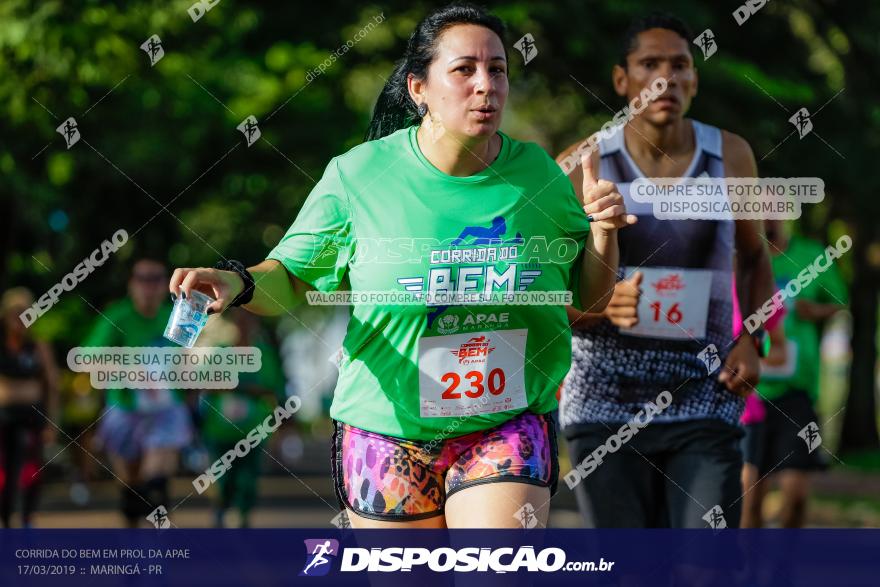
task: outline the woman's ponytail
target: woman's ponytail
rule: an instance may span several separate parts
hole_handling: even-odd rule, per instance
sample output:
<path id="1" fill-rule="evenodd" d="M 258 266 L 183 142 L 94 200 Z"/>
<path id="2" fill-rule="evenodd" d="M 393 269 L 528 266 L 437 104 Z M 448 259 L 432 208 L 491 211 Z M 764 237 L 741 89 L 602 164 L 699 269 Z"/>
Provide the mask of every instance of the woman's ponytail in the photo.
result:
<path id="1" fill-rule="evenodd" d="M 369 141 L 381 138 L 411 125 L 417 117 L 417 107 L 409 95 L 407 79 L 408 73 L 407 61 L 403 59 L 397 63 L 392 74 L 388 79 L 383 88 L 375 105 L 373 117 L 369 126 L 365 140 Z"/>

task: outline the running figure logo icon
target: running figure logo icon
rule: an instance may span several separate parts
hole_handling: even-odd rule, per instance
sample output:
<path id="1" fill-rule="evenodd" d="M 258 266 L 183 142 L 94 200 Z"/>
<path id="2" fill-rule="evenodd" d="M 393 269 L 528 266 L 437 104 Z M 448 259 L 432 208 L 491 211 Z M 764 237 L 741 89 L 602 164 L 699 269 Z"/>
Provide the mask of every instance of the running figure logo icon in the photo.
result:
<path id="1" fill-rule="evenodd" d="M 257 140 L 261 137 L 261 132 L 257 124 L 257 119 L 252 115 L 250 115 L 243 121 L 236 128 L 243 133 L 246 139 L 247 145 L 249 147 Z"/>
<path id="2" fill-rule="evenodd" d="M 154 34 L 139 46 L 148 55 L 152 68 L 164 55 L 164 50 L 161 44 L 161 40 L 158 36 Z"/>
<path id="3" fill-rule="evenodd" d="M 80 135 L 76 121 L 73 117 L 69 117 L 64 123 L 57 127 L 56 131 L 64 137 L 67 149 L 69 149 L 80 140 Z"/>
<path id="4" fill-rule="evenodd" d="M 714 39 L 714 34 L 711 29 L 706 29 L 692 41 L 693 43 L 700 48 L 703 54 L 704 61 L 709 59 L 717 50 L 717 45 Z"/>
<path id="5" fill-rule="evenodd" d="M 512 239 L 504 240 L 500 237 L 506 233 L 507 229 L 505 219 L 501 216 L 493 218 L 490 227 L 476 226 L 468 226 L 463 229 L 457 238 L 451 242 L 452 247 L 462 245 L 469 236 L 475 238 L 469 245 L 485 245 L 510 244 L 523 244 L 524 240 L 522 234 L 518 232 Z"/>
<path id="6" fill-rule="evenodd" d="M 162 505 L 160 505 L 148 515 L 146 519 L 152 523 L 157 529 L 168 529 L 171 525 L 166 508 Z"/>
<path id="7" fill-rule="evenodd" d="M 726 521 L 723 515 L 723 511 L 720 505 L 716 505 L 711 509 L 702 517 L 709 525 L 713 530 L 720 530 L 727 527 Z"/>
<path id="8" fill-rule="evenodd" d="M 519 521 L 524 528 L 529 529 L 533 528 L 537 525 L 538 521 L 537 517 L 535 515 L 535 510 L 531 503 L 526 503 L 512 516 Z"/>
<path id="9" fill-rule="evenodd" d="M 535 43 L 534 38 L 531 34 L 527 33 L 514 44 L 514 47 L 524 56 L 524 65 L 527 65 L 538 53 Z"/>
<path id="10" fill-rule="evenodd" d="M 711 375 L 715 371 L 721 366 L 721 360 L 717 348 L 714 344 L 710 344 L 697 354 L 698 358 L 703 361 L 707 369 L 707 374 Z"/>
<path id="11" fill-rule="evenodd" d="M 340 529 L 351 529 L 351 523 L 349 518 L 345 510 L 341 510 L 331 521 L 331 524 Z"/>
<path id="12" fill-rule="evenodd" d="M 813 127 L 810 117 L 810 114 L 806 108 L 802 108 L 796 112 L 789 120 L 796 128 L 799 134 L 799 138 L 802 139 L 812 131 Z"/>
<path id="13" fill-rule="evenodd" d="M 338 555 L 339 549 L 339 544 L 337 540 L 333 539 L 304 539 L 307 555 L 306 564 L 299 576 L 321 576 L 325 575 L 329 572 L 331 559 L 327 557 L 334 557 Z"/>
<path id="14" fill-rule="evenodd" d="M 335 266 L 340 254 L 340 247 L 336 238 L 322 235 L 316 238 L 317 241 L 314 255 L 310 262 L 311 266 L 324 268 L 331 268 Z M 257 133 L 257 138 L 259 138 L 260 132 L 258 128 L 254 126 Z M 245 131 L 239 126 L 239 130 Z"/>
<path id="15" fill-rule="evenodd" d="M 798 432 L 798 436 L 802 438 L 805 442 L 809 453 L 811 453 L 822 444 L 822 439 L 819 433 L 819 428 L 815 421 L 811 421 L 802 429 Z"/>

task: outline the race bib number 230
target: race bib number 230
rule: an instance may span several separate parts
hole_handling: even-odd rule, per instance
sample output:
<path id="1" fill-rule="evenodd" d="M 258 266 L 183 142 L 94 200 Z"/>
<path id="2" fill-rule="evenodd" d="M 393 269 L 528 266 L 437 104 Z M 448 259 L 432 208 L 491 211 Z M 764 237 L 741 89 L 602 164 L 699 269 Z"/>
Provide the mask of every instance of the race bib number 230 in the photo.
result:
<path id="1" fill-rule="evenodd" d="M 527 329 L 481 332 L 422 338 L 419 342 L 419 388 L 421 417 L 454 417 L 505 411 L 523 408 L 528 406 L 524 383 L 524 363 Z"/>

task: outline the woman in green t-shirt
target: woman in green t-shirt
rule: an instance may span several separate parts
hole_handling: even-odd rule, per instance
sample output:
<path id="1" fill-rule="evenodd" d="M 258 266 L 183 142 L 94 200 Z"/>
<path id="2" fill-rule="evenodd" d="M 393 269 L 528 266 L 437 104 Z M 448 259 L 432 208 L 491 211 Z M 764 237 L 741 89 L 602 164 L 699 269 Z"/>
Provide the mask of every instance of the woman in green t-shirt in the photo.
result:
<path id="1" fill-rule="evenodd" d="M 564 307 L 567 302 L 596 313 L 604 308 L 614 284 L 618 261 L 617 230 L 634 222 L 614 184 L 585 177 L 585 206 L 581 206 L 565 174 L 539 146 L 514 140 L 498 130 L 509 90 L 503 22 L 475 6 L 454 5 L 439 9 L 420 22 L 378 100 L 365 143 L 332 160 L 283 239 L 263 262 L 246 270 L 239 262 L 227 261 L 215 269 L 177 268 L 170 282 L 171 293 L 186 295 L 194 288 L 215 296 L 214 312 L 233 303 L 259 314 L 279 314 L 308 296 L 349 288 L 353 308 L 339 363 L 340 371 L 331 412 L 335 425 L 332 468 L 337 495 L 355 527 L 532 527 L 545 524 L 558 470 L 554 425 L 549 415 L 556 406 L 555 393 L 570 366 L 570 332 Z M 571 289 L 573 301 L 556 296 Z M 489 303 L 471 304 L 483 296 Z"/>

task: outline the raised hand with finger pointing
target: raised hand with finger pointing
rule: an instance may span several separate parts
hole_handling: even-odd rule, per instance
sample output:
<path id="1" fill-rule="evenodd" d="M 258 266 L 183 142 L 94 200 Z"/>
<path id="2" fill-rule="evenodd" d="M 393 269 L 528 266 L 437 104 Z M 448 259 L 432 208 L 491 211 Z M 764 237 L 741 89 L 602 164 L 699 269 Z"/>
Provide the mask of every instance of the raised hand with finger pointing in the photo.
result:
<path id="1" fill-rule="evenodd" d="M 583 179 L 584 210 L 591 222 L 591 231 L 599 233 L 610 233 L 620 228 L 637 223 L 637 216 L 627 213 L 623 197 L 619 192 L 615 184 L 607 180 L 597 179 L 592 167 L 591 153 L 585 153 L 581 159 L 584 178 Z"/>

